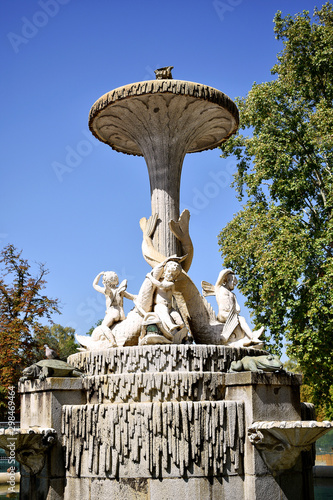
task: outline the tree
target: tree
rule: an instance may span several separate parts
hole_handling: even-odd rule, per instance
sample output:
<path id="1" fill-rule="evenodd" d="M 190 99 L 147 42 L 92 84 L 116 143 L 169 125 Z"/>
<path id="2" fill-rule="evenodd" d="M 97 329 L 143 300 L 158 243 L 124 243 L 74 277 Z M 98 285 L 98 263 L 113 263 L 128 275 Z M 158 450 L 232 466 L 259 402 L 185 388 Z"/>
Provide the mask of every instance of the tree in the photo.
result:
<path id="1" fill-rule="evenodd" d="M 313 403 L 314 399 L 314 390 L 312 386 L 304 383 L 301 384 L 300 391 L 300 398 L 301 402 Z M 292 358 L 284 362 L 283 365 L 284 370 L 302 375 L 302 371 L 296 359 Z M 315 409 L 316 418 L 318 421 L 322 421 L 326 419 L 326 408 L 325 401 L 317 401 Z M 330 391 L 330 397 L 333 397 L 333 386 L 331 386 Z"/>
<path id="2" fill-rule="evenodd" d="M 0 377 L 0 411 L 3 420 L 5 415 L 8 387 L 16 385 L 23 369 L 35 361 L 38 344 L 36 340 L 44 331 L 45 327 L 42 323 L 42 319 L 51 319 L 52 313 L 59 312 L 58 305 L 58 300 L 51 299 L 41 293 L 46 284 L 45 277 L 48 272 L 43 264 L 37 264 L 38 270 L 36 275 L 32 277 L 29 263 L 20 256 L 22 252 L 17 250 L 12 244 L 4 247 L 0 254 L 0 364 L 1 368 Z"/>
<path id="3" fill-rule="evenodd" d="M 85 335 L 92 335 L 93 332 L 95 328 L 101 325 L 103 320 L 104 319 L 101 319 L 99 320 L 87 331 Z"/>
<path id="4" fill-rule="evenodd" d="M 319 10 L 315 8 L 313 21 L 307 11 L 293 16 L 282 17 L 279 11 L 274 18 L 276 38 L 284 43 L 272 72 L 274 80 L 260 84 L 254 84 L 246 97 L 237 99 L 240 112 L 241 130 L 222 146 L 222 157 L 235 155 L 238 167 L 234 182 L 239 198 L 246 203 L 219 235 L 219 242 L 226 266 L 232 267 L 239 277 L 239 288 L 247 298 L 247 304 L 252 311 L 256 326 L 265 325 L 268 329 L 266 340 L 270 349 L 280 352 L 286 338 L 289 357 L 297 359 L 306 383 L 312 386 L 314 402 L 324 402 L 326 415 L 333 418 L 333 401 L 329 395 L 333 382 L 332 350 L 333 346 L 333 228 L 332 220 L 333 192 L 333 6 L 328 2 Z"/>
<path id="5" fill-rule="evenodd" d="M 39 359 L 44 359 L 45 355 L 43 347 L 46 344 L 52 349 L 56 351 L 60 359 L 66 361 L 68 357 L 72 354 L 76 353 L 79 346 L 76 342 L 75 337 L 75 330 L 70 327 L 64 327 L 59 324 L 54 324 L 50 327 L 46 325 L 38 334 L 36 338 L 39 348 L 38 350 L 39 352 L 36 357 Z"/>

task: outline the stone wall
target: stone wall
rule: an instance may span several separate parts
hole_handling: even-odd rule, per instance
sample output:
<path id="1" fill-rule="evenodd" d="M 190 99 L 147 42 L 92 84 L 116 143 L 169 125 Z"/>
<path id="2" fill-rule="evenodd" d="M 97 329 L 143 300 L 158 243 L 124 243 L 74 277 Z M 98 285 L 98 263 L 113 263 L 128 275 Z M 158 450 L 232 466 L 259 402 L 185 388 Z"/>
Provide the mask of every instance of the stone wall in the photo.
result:
<path id="1" fill-rule="evenodd" d="M 301 458 L 293 470 L 274 476 L 255 447 L 247 438 L 247 430 L 253 422 L 263 420 L 296 420 L 302 418 L 299 394 L 300 377 L 290 374 L 256 373 L 227 373 L 231 363 L 247 355 L 263 355 L 262 351 L 250 349 L 235 349 L 212 345 L 166 345 L 119 348 L 98 352 L 85 352 L 70 356 L 69 362 L 88 374 L 84 379 L 69 379 L 49 378 L 45 381 L 27 381 L 21 386 L 23 422 L 25 426 L 48 426 L 56 429 L 59 443 L 50 451 L 43 471 L 35 476 L 23 475 L 21 500 L 71 500 L 75 499 L 170 500 L 177 498 L 193 500 L 256 500 L 270 500 L 274 498 L 296 500 L 312 499 L 305 492 L 303 468 Z"/>

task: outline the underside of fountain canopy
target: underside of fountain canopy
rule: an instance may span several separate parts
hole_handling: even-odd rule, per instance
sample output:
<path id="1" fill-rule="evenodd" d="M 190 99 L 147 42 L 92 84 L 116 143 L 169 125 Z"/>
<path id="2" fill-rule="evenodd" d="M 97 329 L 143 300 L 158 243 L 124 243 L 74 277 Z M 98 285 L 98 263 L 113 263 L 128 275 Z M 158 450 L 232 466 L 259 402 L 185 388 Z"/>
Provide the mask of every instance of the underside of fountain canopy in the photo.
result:
<path id="1" fill-rule="evenodd" d="M 150 183 L 152 215 L 158 215 L 158 222 L 153 237 L 154 248 L 165 256 L 181 253 L 181 247 L 169 227 L 170 221 L 178 221 L 179 215 L 180 181 L 183 161 L 186 154 L 216 148 L 229 138 L 238 129 L 239 119 L 237 107 L 229 97 L 217 89 L 201 84 L 173 79 L 170 72 L 170 77 L 155 80 L 139 82 L 123 86 L 109 92 L 96 101 L 90 110 L 89 127 L 94 136 L 117 151 L 131 155 L 144 156 L 148 169 Z"/>
<path id="2" fill-rule="evenodd" d="M 236 132 L 239 122 L 238 109 L 232 100 L 222 92 L 212 87 L 192 82 L 169 79 L 138 82 L 120 87 L 107 93 L 95 102 L 91 109 L 89 117 L 89 126 L 92 133 L 97 138 L 119 152 L 140 156 L 145 156 L 146 147 L 144 143 L 148 138 L 153 139 L 162 135 L 167 143 L 171 139 L 170 144 L 177 139 L 184 144 L 185 153 L 193 153 L 216 148 Z"/>

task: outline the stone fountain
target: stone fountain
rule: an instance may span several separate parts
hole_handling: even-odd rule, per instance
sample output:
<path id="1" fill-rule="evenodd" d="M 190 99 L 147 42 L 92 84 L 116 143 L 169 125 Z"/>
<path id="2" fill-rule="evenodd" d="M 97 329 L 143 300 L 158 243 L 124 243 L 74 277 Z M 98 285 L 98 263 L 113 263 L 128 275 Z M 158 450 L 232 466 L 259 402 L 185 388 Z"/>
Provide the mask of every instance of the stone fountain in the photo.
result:
<path id="1" fill-rule="evenodd" d="M 90 129 L 97 138 L 117 151 L 131 155 L 144 156 L 148 168 L 151 192 L 152 214 L 158 214 L 158 220 L 153 236 L 153 244 L 156 250 L 166 256 L 181 252 L 179 241 L 169 228 L 169 222 L 173 220 L 178 221 L 179 215 L 179 197 L 182 166 L 185 154 L 216 148 L 238 129 L 238 111 L 234 103 L 222 92 L 204 85 L 169 78 L 136 83 L 113 90 L 100 98 L 93 106 L 90 112 L 89 123 Z"/>
<path id="2" fill-rule="evenodd" d="M 21 498 L 56 500 L 108 498 L 132 500 L 210 499 L 261 500 L 277 498 L 297 500 L 314 498 L 311 478 L 313 442 L 331 427 L 330 422 L 316 423 L 311 405 L 300 403 L 301 376 L 284 372 L 280 361 L 262 350 L 261 329 L 253 333 L 242 316 L 233 290 L 237 281 L 231 269 L 221 270 L 215 285 L 202 281 L 203 296 L 189 277 L 193 248 L 189 232 L 189 212 L 178 213 L 181 171 L 185 154 L 216 148 L 238 129 L 238 112 L 234 103 L 223 93 L 206 85 L 172 79 L 170 67 L 156 70 L 156 80 L 135 83 L 118 88 L 102 96 L 91 108 L 88 127 L 96 137 L 121 153 L 144 156 L 148 169 L 151 191 L 152 214 L 139 220 L 143 235 L 142 254 L 150 267 L 137 294 L 128 293 L 126 279 L 120 285 L 114 271 L 100 273 L 93 282 L 94 289 L 105 295 L 107 311 L 101 326 L 96 328 L 91 337 L 78 337 L 80 352 L 69 357 L 69 372 L 83 377 L 59 376 L 60 372 L 47 371 L 36 378 L 34 369 L 28 370 L 20 385 L 22 397 L 21 428 L 17 433 L 17 451 L 23 464 Z M 123 298 L 133 300 L 134 306 L 125 318 Z M 218 307 L 217 315 L 205 298 L 215 294 Z M 10 436 L 3 433 L 0 442 L 7 447 Z M 103 276 L 103 287 L 98 283 Z"/>

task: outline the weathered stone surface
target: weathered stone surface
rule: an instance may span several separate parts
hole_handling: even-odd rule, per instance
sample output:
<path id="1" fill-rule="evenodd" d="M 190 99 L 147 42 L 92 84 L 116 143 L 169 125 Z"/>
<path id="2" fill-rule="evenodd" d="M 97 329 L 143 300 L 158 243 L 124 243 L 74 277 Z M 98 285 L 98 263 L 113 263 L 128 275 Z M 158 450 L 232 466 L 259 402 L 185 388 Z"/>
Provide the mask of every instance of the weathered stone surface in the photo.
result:
<path id="1" fill-rule="evenodd" d="M 243 484 L 240 476 L 227 476 L 229 477 L 203 478 L 195 478 L 191 477 L 186 479 L 176 478 L 164 479 L 162 483 L 157 480 L 149 480 L 151 499 L 166 500 L 172 500 L 176 499 L 189 500 L 197 499 L 204 500 L 210 500 L 239 499 L 243 498 Z"/>
<path id="2" fill-rule="evenodd" d="M 71 476 L 119 477 L 180 477 L 194 474 L 196 476 L 220 475 L 242 470 L 242 457 L 244 445 L 244 409 L 241 402 L 218 401 L 214 402 L 192 402 L 142 403 L 107 405 L 63 406 L 63 444 L 66 450 L 66 466 Z"/>
<path id="3" fill-rule="evenodd" d="M 142 156 L 143 141 L 139 140 L 141 132 L 147 138 L 147 129 L 151 124 L 155 131 L 153 137 L 163 137 L 167 132 L 168 136 L 167 144 L 172 144 L 171 135 L 177 137 L 180 142 L 184 144 L 186 152 L 194 152 L 215 148 L 228 138 L 237 129 L 239 120 L 237 108 L 231 99 L 224 93 L 211 87 L 197 83 L 177 80 L 154 80 L 142 82 L 132 83 L 108 92 L 95 102 L 91 109 L 89 117 L 89 124 L 91 132 L 100 140 L 108 144 L 114 149 L 123 153 Z M 171 115 L 176 126 L 166 131 L 163 127 Z M 190 127 L 184 139 L 184 125 Z M 207 130 L 202 127 L 205 122 Z M 197 108 L 192 111 L 193 105 Z M 192 119 L 189 124 L 189 115 Z"/>
<path id="4" fill-rule="evenodd" d="M 91 499 L 105 500 L 101 494 L 103 492 L 99 492 L 99 495 L 92 497 L 91 494 L 91 478 L 82 477 L 78 478 L 66 477 L 66 486 L 63 498 L 63 500 L 93 500 Z M 111 497 L 109 493 L 109 500 Z M 95 480 L 98 482 L 98 479 Z M 125 500 L 125 498 L 121 499 Z"/>
<path id="5" fill-rule="evenodd" d="M 226 391 L 226 399 L 231 400 L 243 400 L 245 407 L 245 425 L 248 430 L 253 423 L 262 421 L 273 422 L 277 420 L 286 422 L 294 420 L 301 420 L 302 407 L 300 403 L 299 390 L 301 383 L 301 376 L 289 373 L 271 373 L 242 372 L 238 373 L 229 373 L 225 375 Z M 312 481 L 308 476 L 311 472 L 311 468 L 307 468 L 307 461 L 303 461 L 299 458 L 294 467 L 275 478 L 258 450 L 253 445 L 246 437 L 244 451 L 244 499 L 259 499 L 268 500 L 274 498 L 305 500 L 312 499 L 311 492 L 308 488 Z M 303 408 L 303 415 L 309 414 L 311 408 Z"/>
<path id="6" fill-rule="evenodd" d="M 32 426 L 41 421 L 47 426 L 60 427 L 61 443 L 51 453 L 48 464 L 35 480 L 37 487 L 57 495 L 48 485 L 62 474 L 67 479 L 63 487 L 65 500 L 76 498 L 109 498 L 112 491 L 113 498 L 173 498 L 178 491 L 185 498 L 186 491 L 193 498 L 234 498 L 238 500 L 270 499 L 279 494 L 288 499 L 289 491 L 304 491 L 301 481 L 302 462 L 300 458 L 292 471 L 288 472 L 290 487 L 284 478 L 274 479 L 261 456 L 246 435 L 247 428 L 257 420 L 300 420 L 301 409 L 299 394 L 300 376 L 286 373 L 226 373 L 233 359 L 241 359 L 245 354 L 260 355 L 260 351 L 239 349 L 234 350 L 220 346 L 180 346 L 172 345 L 114 349 L 102 352 L 82 353 L 71 356 L 71 363 L 91 372 L 85 379 L 48 378 L 44 381 L 28 381 L 21 385 L 24 421 Z M 66 463 L 62 464 L 61 452 L 65 450 Z M 305 407 L 303 413 L 309 415 L 312 408 Z M 27 491 L 27 480 L 23 479 L 24 491 Z"/>
<path id="7" fill-rule="evenodd" d="M 114 498 L 155 498 L 170 498 L 178 492 L 185 498 L 186 490 L 193 498 L 234 498 L 238 500 L 270 500 L 280 492 L 287 499 L 290 491 L 304 491 L 301 481 L 302 462 L 300 458 L 288 476 L 290 484 L 282 478 L 275 480 L 261 456 L 245 434 L 254 421 L 293 420 L 301 419 L 301 406 L 299 400 L 300 376 L 286 373 L 226 373 L 232 361 L 240 359 L 246 355 L 259 355 L 263 352 L 247 349 L 232 349 L 221 346 L 187 345 L 170 345 L 110 349 L 103 352 L 81 353 L 71 356 L 70 363 L 90 373 L 85 379 L 49 378 L 44 381 L 27 381 L 21 385 L 23 414 L 22 418 L 28 426 L 38 423 L 58 428 L 62 439 L 52 451 L 47 465 L 35 480 L 37 487 L 56 494 L 48 485 L 62 474 L 67 480 L 63 487 L 65 500 L 76 498 L 107 498 L 111 491 Z M 305 407 L 303 411 L 304 416 L 310 415 L 312 408 Z M 27 491 L 27 480 L 23 479 L 24 491 Z M 64 449 L 66 463 L 61 462 Z"/>
<path id="8" fill-rule="evenodd" d="M 249 439 L 254 446 L 258 449 L 267 466 L 275 475 L 277 471 L 282 471 L 291 469 L 296 463 L 302 451 L 309 451 L 313 443 L 332 428 L 333 424 L 329 422 L 323 422 L 309 421 L 305 422 L 299 421 L 272 421 L 268 422 L 263 421 L 259 422 L 254 422 L 247 430 Z"/>
<path id="9" fill-rule="evenodd" d="M 57 377 L 50 377 L 42 381 L 37 379 L 33 380 L 27 380 L 19 385 L 19 389 L 22 394 L 51 391 L 79 391 L 83 389 L 83 378 Z"/>
<path id="10" fill-rule="evenodd" d="M 245 499 L 262 500 L 312 500 L 313 498 L 313 492 L 305 489 L 303 485 L 304 478 L 302 476 L 302 472 L 293 470 L 282 475 L 276 477 L 267 474 L 247 477 L 245 487 L 249 495 L 244 497 Z"/>
<path id="11" fill-rule="evenodd" d="M 86 396 L 82 389 L 82 379 L 74 378 L 51 378 L 42 381 L 36 380 L 29 380 L 20 385 L 21 399 L 21 427 L 26 429 L 36 427 L 55 428 L 58 438 L 48 454 L 47 458 L 46 465 L 42 471 L 37 477 L 33 476 L 35 481 L 40 482 L 40 476 L 45 476 L 43 484 L 48 482 L 51 478 L 64 478 L 65 474 L 62 445 L 59 439 L 61 435 L 62 409 L 64 404 L 84 404 L 86 400 Z M 35 498 L 30 495 L 29 500 Z M 24 481 L 29 483 L 29 479 Z M 30 489 L 27 485 L 25 488 Z"/>
<path id="12" fill-rule="evenodd" d="M 228 372 L 232 361 L 238 360 L 247 355 L 255 356 L 264 354 L 266 352 L 249 348 L 230 348 L 222 346 L 212 345 L 156 345 L 154 346 L 137 346 L 121 348 L 111 348 L 107 350 L 79 353 L 69 356 L 68 362 L 89 375 L 99 375 L 128 373 L 145 372 L 171 372 L 175 371 L 184 372 Z"/>
<path id="13" fill-rule="evenodd" d="M 112 498 L 112 500 L 147 500 L 149 488 L 149 480 L 141 478 L 129 478 L 117 480 L 106 478 L 101 479 L 93 478 L 91 481 L 91 499 L 108 500 Z"/>
<path id="14" fill-rule="evenodd" d="M 14 429 L 0 429 L 0 446 L 5 450 L 7 455 L 13 459 L 13 456 L 28 470 L 33 474 L 36 474 L 40 472 L 44 466 L 47 452 L 51 446 L 55 444 L 57 438 L 56 431 L 51 428 L 46 428 L 34 427 L 36 428 L 22 429 L 24 428 Z"/>
<path id="15" fill-rule="evenodd" d="M 64 500 L 82 499 L 87 500 L 93 500 L 97 498 L 101 500 L 141 500 L 172 500 L 180 498 L 186 500 L 239 500 L 244 498 L 244 484 L 242 476 L 236 475 L 230 476 L 211 478 L 198 478 L 194 477 L 182 478 L 164 478 L 162 482 L 160 479 L 150 479 L 122 478 L 118 479 L 102 478 L 75 478 L 69 477 L 66 487 Z M 265 495 L 259 499 L 266 500 Z M 249 500 L 250 496 L 245 499 Z"/>
<path id="16" fill-rule="evenodd" d="M 256 421 L 293 420 L 301 420 L 301 409 L 299 391 L 301 381 L 301 377 L 297 375 L 288 373 L 283 374 L 248 372 L 241 372 L 239 373 L 228 373 L 225 378 L 226 388 L 226 397 L 228 400 L 243 401 L 246 407 L 245 416 L 245 424 L 247 429 Z M 268 475 L 269 471 L 260 454 L 247 438 L 245 442 L 244 469 L 247 475 L 263 474 Z"/>
<path id="17" fill-rule="evenodd" d="M 87 403 L 116 403 L 166 401 L 215 401 L 224 399 L 225 387 L 223 373 L 200 372 L 166 372 L 158 373 L 134 373 L 124 374 L 93 376 L 86 377 L 84 381 L 84 387 L 87 392 Z"/>
<path id="18" fill-rule="evenodd" d="M 301 420 L 301 408 L 299 392 L 301 383 L 301 376 L 289 373 L 276 373 L 240 372 L 242 373 L 228 373 L 225 378 L 226 388 L 226 398 L 232 400 L 241 400 L 245 402 L 248 408 L 247 416 L 248 417 L 247 423 L 249 427 L 254 421 L 294 420 Z"/>
<path id="19" fill-rule="evenodd" d="M 41 381 L 37 380 L 27 381 L 24 384 L 20 384 L 21 400 L 21 428 L 27 428 L 37 426 L 54 428 L 58 434 L 61 432 L 61 411 L 63 404 L 82 404 L 86 402 L 86 397 L 83 391 L 82 379 L 62 378 L 51 378 Z"/>

